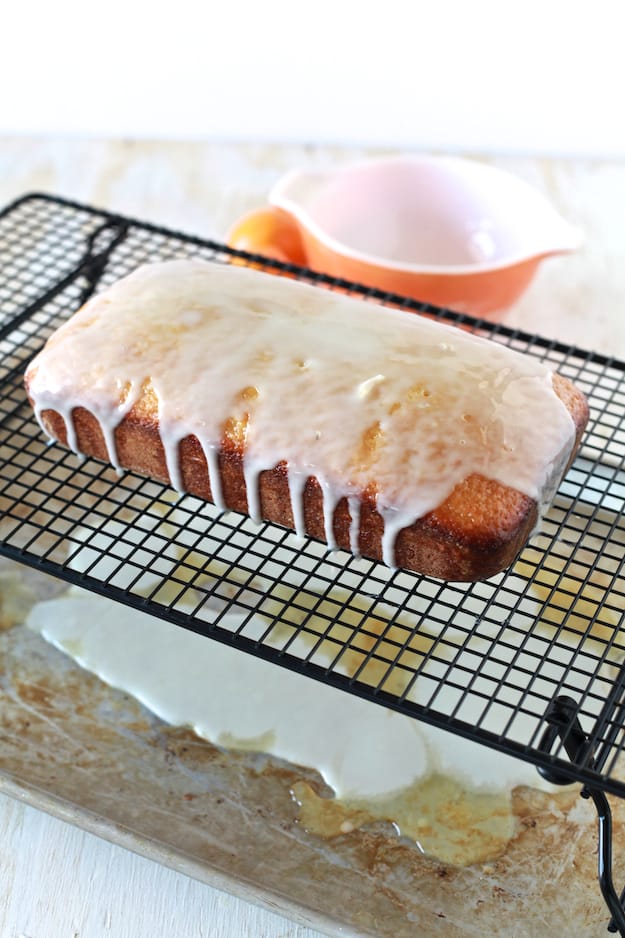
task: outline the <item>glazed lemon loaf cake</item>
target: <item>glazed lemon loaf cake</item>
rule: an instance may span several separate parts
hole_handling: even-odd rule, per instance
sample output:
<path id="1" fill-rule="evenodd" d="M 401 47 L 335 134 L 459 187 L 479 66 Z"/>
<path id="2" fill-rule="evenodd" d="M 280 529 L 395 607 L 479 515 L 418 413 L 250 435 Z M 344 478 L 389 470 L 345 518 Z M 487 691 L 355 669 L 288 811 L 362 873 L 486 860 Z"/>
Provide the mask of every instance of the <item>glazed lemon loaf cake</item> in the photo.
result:
<path id="1" fill-rule="evenodd" d="M 53 334 L 26 372 L 26 387 L 39 422 L 47 434 L 78 452 L 148 475 L 226 508 L 280 524 L 352 552 L 443 579 L 464 581 L 489 577 L 512 563 L 550 501 L 577 448 L 589 413 L 584 395 L 567 379 L 552 372 L 536 359 L 430 319 L 238 266 L 194 260 L 178 260 L 143 266 L 92 299 Z"/>

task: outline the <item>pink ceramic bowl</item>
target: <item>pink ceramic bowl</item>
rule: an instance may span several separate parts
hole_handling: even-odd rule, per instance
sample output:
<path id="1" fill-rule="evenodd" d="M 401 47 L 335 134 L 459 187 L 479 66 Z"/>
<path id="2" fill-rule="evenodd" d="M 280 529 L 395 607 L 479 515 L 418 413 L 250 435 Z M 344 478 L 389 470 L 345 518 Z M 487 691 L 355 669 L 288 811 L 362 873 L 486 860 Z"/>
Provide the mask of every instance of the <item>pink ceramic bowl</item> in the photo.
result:
<path id="1" fill-rule="evenodd" d="M 292 171 L 280 180 L 269 195 L 269 206 L 247 215 L 232 228 L 227 238 L 230 245 L 307 266 L 318 271 L 493 320 L 516 300 L 527 287 L 541 261 L 550 256 L 575 250 L 581 243 L 580 232 L 560 217 L 543 195 L 516 176 L 486 164 L 462 158 L 414 156 L 368 161 L 334 169 Z"/>

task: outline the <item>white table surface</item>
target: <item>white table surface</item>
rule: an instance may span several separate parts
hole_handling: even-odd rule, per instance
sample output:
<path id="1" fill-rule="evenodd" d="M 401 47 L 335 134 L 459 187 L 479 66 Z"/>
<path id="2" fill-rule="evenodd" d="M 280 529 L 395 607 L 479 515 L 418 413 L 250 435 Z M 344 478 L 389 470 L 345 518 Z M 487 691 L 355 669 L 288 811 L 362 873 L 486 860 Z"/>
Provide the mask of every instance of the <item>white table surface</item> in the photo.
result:
<path id="1" fill-rule="evenodd" d="M 4 795 L 0 795 L 0 834 L 2 841 L 0 868 L 0 935 L 4 938 L 156 938 L 260 938 L 316 938 L 318 933 L 140 857 Z"/>
<path id="2" fill-rule="evenodd" d="M 153 938 L 159 936 L 194 938 L 315 938 L 316 933 L 103 841 L 4 795 L 0 795 L 0 937 L 5 938 Z M 300 146 L 189 144 L 68 139 L 0 138 L 0 206 L 30 190 L 45 190 L 207 236 L 222 237 L 229 224 L 246 209 L 261 203 L 272 182 L 291 166 L 363 155 L 359 152 Z M 625 272 L 622 225 L 625 214 L 625 164 L 614 163 L 550 161 L 508 158 L 504 163 L 548 191 L 555 203 L 587 231 L 588 243 L 578 257 L 554 260 L 545 264 L 528 295 L 509 316 L 510 322 L 584 346 L 590 345 L 625 357 Z"/>

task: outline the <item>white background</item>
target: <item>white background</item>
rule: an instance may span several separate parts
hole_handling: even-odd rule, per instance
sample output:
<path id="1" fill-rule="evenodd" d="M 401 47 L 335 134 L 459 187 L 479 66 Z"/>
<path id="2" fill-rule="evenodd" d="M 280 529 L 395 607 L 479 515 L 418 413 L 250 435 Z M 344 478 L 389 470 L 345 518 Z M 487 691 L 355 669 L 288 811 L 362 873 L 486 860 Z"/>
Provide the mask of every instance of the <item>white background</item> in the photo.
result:
<path id="1" fill-rule="evenodd" d="M 625 57 L 623 53 L 625 6 L 620 0 L 427 0 L 237 0 L 167 0 L 110 0 L 106 2 L 0 0 L 0 133 L 28 132 L 214 139 L 253 139 L 380 144 L 391 146 L 610 156 L 625 156 Z"/>

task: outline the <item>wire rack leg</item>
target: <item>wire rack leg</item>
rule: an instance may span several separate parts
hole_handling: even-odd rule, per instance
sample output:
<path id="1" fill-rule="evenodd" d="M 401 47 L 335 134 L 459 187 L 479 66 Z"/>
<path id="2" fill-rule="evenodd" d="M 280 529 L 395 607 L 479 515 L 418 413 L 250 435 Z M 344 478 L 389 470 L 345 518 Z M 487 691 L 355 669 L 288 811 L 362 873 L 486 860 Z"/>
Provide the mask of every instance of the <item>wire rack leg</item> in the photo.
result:
<path id="1" fill-rule="evenodd" d="M 614 887 L 612 875 L 612 835 L 613 831 L 611 810 L 606 795 L 601 791 L 584 787 L 581 792 L 581 797 L 593 799 L 598 815 L 598 877 L 601 891 L 612 917 L 608 927 L 609 932 L 618 933 L 625 938 L 625 915 L 623 904 L 625 893 L 619 898 Z"/>
<path id="2" fill-rule="evenodd" d="M 593 800 L 598 816 L 598 876 L 601 892 L 611 915 L 607 930 L 612 933 L 618 933 L 625 938 L 625 892 L 619 897 L 615 890 L 612 875 L 612 852 L 613 830 L 611 808 L 604 792 L 586 785 L 582 789 L 580 793 L 583 798 Z M 545 715 L 547 726 L 540 743 L 540 748 L 546 753 L 550 752 L 555 741 L 560 738 L 573 764 L 582 764 L 592 756 L 592 745 L 582 728 L 578 718 L 578 704 L 571 698 L 561 694 L 551 702 Z M 571 783 L 571 777 L 556 770 L 552 767 L 538 766 L 538 772 L 551 783 L 562 785 Z"/>

